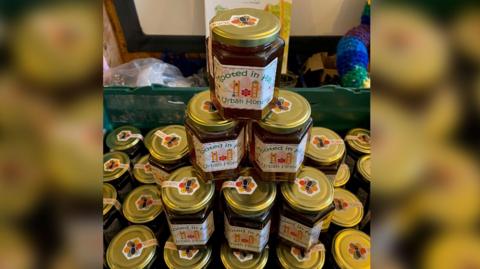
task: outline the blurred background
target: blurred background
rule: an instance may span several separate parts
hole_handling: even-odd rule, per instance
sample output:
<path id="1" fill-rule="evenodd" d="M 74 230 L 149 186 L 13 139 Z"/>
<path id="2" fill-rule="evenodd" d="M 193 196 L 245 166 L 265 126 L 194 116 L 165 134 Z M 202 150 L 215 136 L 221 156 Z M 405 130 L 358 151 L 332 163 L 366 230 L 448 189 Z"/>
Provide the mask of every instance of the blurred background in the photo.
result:
<path id="1" fill-rule="evenodd" d="M 374 268 L 480 268 L 480 127 L 480 10 L 474 1 L 373 1 L 371 58 L 373 158 L 373 216 L 372 231 Z M 102 263 L 101 187 L 102 115 L 102 1 L 43 1 L 17 0 L 0 2 L 0 243 L 0 268 L 99 268 Z"/>

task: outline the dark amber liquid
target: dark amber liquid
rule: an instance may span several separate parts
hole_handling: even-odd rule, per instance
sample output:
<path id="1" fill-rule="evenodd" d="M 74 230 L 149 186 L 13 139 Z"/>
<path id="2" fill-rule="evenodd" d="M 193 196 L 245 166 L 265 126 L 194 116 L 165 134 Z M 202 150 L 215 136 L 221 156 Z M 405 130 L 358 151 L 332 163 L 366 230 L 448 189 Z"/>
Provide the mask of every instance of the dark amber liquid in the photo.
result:
<path id="1" fill-rule="evenodd" d="M 189 146 L 191 162 L 192 165 L 195 169 L 198 177 L 199 177 L 206 182 L 213 180 L 223 180 L 235 178 L 239 177 L 240 167 L 241 160 L 237 168 L 218 171 L 207 172 L 203 171 L 201 167 L 197 163 L 196 159 L 196 155 L 193 140 L 193 135 L 202 143 L 219 142 L 237 139 L 245 126 L 244 122 L 240 122 L 233 127 L 229 129 L 224 131 L 214 132 L 208 132 L 198 127 L 188 118 L 185 121 L 185 127 L 187 135 L 187 139 L 190 146 Z M 242 160 L 246 155 L 246 148 L 243 148 L 243 153 Z M 245 140 L 245 136 L 243 139 Z"/>
<path id="2" fill-rule="evenodd" d="M 218 60 L 223 65 L 247 66 L 258 67 L 265 67 L 276 58 L 278 58 L 275 80 L 275 86 L 279 85 L 283 56 L 284 42 L 280 37 L 271 42 L 261 46 L 251 47 L 240 47 L 223 44 L 214 40 L 212 42 L 212 56 Z M 239 109 L 223 107 L 215 95 L 215 84 L 214 75 L 210 74 L 209 78 L 210 80 L 211 99 L 214 104 L 223 118 L 240 118 L 260 120 L 264 118 L 273 107 L 278 95 L 278 89 L 275 88 L 272 101 L 262 110 Z"/>
<path id="3" fill-rule="evenodd" d="M 261 140 L 265 143 L 280 144 L 299 144 L 306 134 L 308 136 L 312 125 L 312 119 L 310 118 L 301 128 L 294 132 L 289 134 L 279 134 L 273 133 L 263 129 L 255 121 L 251 125 L 251 131 L 249 140 L 250 148 L 250 158 L 252 166 L 254 167 L 262 180 L 285 181 L 289 181 L 293 182 L 296 178 L 301 166 L 299 167 L 297 171 L 293 173 L 283 172 L 266 172 L 262 171 L 258 165 L 255 160 L 255 135 Z"/>

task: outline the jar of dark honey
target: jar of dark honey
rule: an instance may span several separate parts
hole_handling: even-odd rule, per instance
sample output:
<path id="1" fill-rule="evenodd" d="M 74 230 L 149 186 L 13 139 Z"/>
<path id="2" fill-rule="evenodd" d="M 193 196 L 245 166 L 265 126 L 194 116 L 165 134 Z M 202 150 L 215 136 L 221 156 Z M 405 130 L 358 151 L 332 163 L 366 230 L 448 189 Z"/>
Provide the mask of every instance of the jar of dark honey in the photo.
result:
<path id="1" fill-rule="evenodd" d="M 190 152 L 191 162 L 201 179 L 205 181 L 229 179 L 238 177 L 240 169 L 240 164 L 245 155 L 245 123 L 237 120 L 224 120 L 220 115 L 210 99 L 210 95 L 208 91 L 204 91 L 193 96 L 187 105 L 185 125 Z"/>
<path id="2" fill-rule="evenodd" d="M 297 179 L 293 183 L 287 182 L 281 184 L 281 191 L 283 200 L 280 212 L 279 237 L 287 243 L 292 245 L 296 245 L 308 250 L 314 245 L 318 243 L 321 231 L 327 232 L 335 206 L 333 202 L 334 192 L 332 184 L 324 173 L 312 167 L 305 166 L 301 170 Z"/>
<path id="3" fill-rule="evenodd" d="M 152 166 L 150 165 L 149 160 L 150 155 L 148 154 L 139 158 L 137 162 L 135 164 L 133 168 L 133 176 L 136 181 L 135 180 L 136 186 L 137 186 L 145 184 L 154 184 L 158 183 L 153 174 Z M 159 181 L 158 181 L 159 184 L 161 182 Z"/>
<path id="4" fill-rule="evenodd" d="M 325 251 L 323 245 L 319 245 L 313 249 L 307 251 L 301 248 L 294 246 L 287 245 L 283 243 L 279 243 L 276 248 L 276 252 L 278 260 L 279 267 L 282 269 L 290 269 L 294 268 L 299 269 L 321 269 L 325 262 Z"/>
<path id="5" fill-rule="evenodd" d="M 370 184 L 372 176 L 371 175 L 371 155 L 364 155 L 357 161 L 355 169 L 352 180 L 350 180 L 346 187 L 355 194 L 362 203 L 368 210 L 369 206 Z"/>
<path id="6" fill-rule="evenodd" d="M 111 184 L 105 183 L 103 185 L 103 236 L 105 249 L 109 243 L 112 239 L 122 228 L 125 225 L 121 215 L 121 205 L 117 198 L 117 193 L 114 187 Z"/>
<path id="7" fill-rule="evenodd" d="M 280 22 L 276 16 L 266 11 L 249 8 L 239 8 L 222 11 L 210 21 L 211 33 L 209 40 L 209 57 L 211 98 L 223 118 L 242 118 L 259 120 L 265 117 L 273 106 L 278 93 L 275 87 L 278 85 L 282 62 L 284 42 L 278 35 L 280 28 Z"/>
<path id="8" fill-rule="evenodd" d="M 364 213 L 363 206 L 359 199 L 352 193 L 347 190 L 339 188 L 335 188 L 334 193 L 334 198 L 335 210 L 334 210 L 329 231 L 331 234 L 335 234 L 339 231 L 346 228 L 356 228 L 362 219 Z"/>
<path id="9" fill-rule="evenodd" d="M 121 201 L 125 198 L 128 193 L 132 188 L 132 181 L 130 171 L 130 159 L 126 153 L 120 152 L 111 152 L 103 155 L 103 183 L 109 183 L 114 186 L 117 191 L 118 196 Z"/>
<path id="10" fill-rule="evenodd" d="M 264 120 L 252 123 L 250 143 L 250 159 L 253 166 L 259 174 L 262 180 L 289 181 L 294 181 L 301 167 L 303 162 L 308 139 L 308 135 L 312 125 L 311 110 L 310 106 L 307 100 L 299 94 L 285 90 L 280 90 L 278 99 L 274 107 L 269 115 Z"/>
<path id="11" fill-rule="evenodd" d="M 223 266 L 227 269 L 262 269 L 266 266 L 268 259 L 270 249 L 266 248 L 262 251 L 258 253 L 239 250 L 230 248 L 225 242 L 221 247 L 220 255 Z"/>
<path id="12" fill-rule="evenodd" d="M 341 269 L 348 268 L 363 269 L 367 269 L 371 268 L 370 264 L 371 260 L 370 255 L 371 252 L 370 247 L 370 238 L 367 234 L 351 228 L 342 230 L 336 234 L 333 240 L 331 252 L 331 266 L 328 268 Z"/>
<path id="13" fill-rule="evenodd" d="M 138 156 L 144 152 L 143 136 L 138 128 L 131 126 L 122 126 L 117 128 L 108 134 L 106 138 L 106 144 L 111 151 L 120 151 L 125 153 L 129 155 L 130 159 L 134 159 Z"/>
<path id="14" fill-rule="evenodd" d="M 156 128 L 150 131 L 145 137 L 145 145 L 150 153 L 148 161 L 151 165 L 153 177 L 159 182 L 167 180 L 171 173 L 178 168 L 189 165 L 188 160 L 188 144 L 185 129 L 183 126 L 177 125 L 171 125 L 164 127 Z"/>
<path id="15" fill-rule="evenodd" d="M 343 162 L 346 154 L 345 145 L 343 139 L 336 133 L 330 129 L 319 127 L 313 127 L 310 134 L 310 138 L 305 155 L 306 164 L 314 167 L 329 175 L 335 175 Z"/>
<path id="16" fill-rule="evenodd" d="M 164 237 L 166 238 L 166 231 L 165 233 L 166 226 L 165 217 L 163 213 L 163 208 L 160 189 L 155 185 L 144 185 L 136 188 L 129 193 L 124 201 L 122 210 L 125 218 L 129 223 L 131 225 L 135 224 L 144 225 L 150 228 L 155 234 L 157 239 Z"/>
<path id="17" fill-rule="evenodd" d="M 370 131 L 366 129 L 360 128 L 354 128 L 349 131 L 345 137 L 345 141 L 347 146 L 347 156 L 345 161 L 349 166 L 351 171 L 353 171 L 357 160 L 362 156 L 366 154 L 371 154 L 371 142 Z"/>
<path id="18" fill-rule="evenodd" d="M 148 227 L 141 225 L 133 225 L 124 229 L 114 237 L 107 249 L 106 256 L 106 260 L 110 269 L 122 269 L 137 268 L 142 269 L 159 268 L 156 266 L 157 254 L 157 247 L 158 243 L 152 231 Z"/>
<path id="19" fill-rule="evenodd" d="M 204 269 L 208 268 L 211 263 L 212 259 L 212 249 L 211 245 L 201 248 L 195 248 L 179 249 L 174 243 L 171 236 L 167 241 L 164 248 L 163 254 L 165 265 L 170 269 Z"/>
<path id="20" fill-rule="evenodd" d="M 241 171 L 241 176 L 233 181 L 225 181 L 222 186 L 223 190 L 223 196 L 226 204 L 225 209 L 224 223 L 225 229 L 225 236 L 230 247 L 235 249 L 261 253 L 268 242 L 270 233 L 271 219 L 270 209 L 275 201 L 276 193 L 276 185 L 272 182 L 260 181 L 253 168 L 246 168 Z"/>
<path id="21" fill-rule="evenodd" d="M 212 207 L 215 188 L 213 182 L 208 183 L 198 179 L 196 172 L 192 166 L 187 166 L 179 169 L 173 172 L 168 181 L 162 182 L 162 199 L 167 219 L 172 236 L 176 246 L 180 248 L 197 247 L 201 247 L 206 245 L 214 231 L 214 219 Z"/>

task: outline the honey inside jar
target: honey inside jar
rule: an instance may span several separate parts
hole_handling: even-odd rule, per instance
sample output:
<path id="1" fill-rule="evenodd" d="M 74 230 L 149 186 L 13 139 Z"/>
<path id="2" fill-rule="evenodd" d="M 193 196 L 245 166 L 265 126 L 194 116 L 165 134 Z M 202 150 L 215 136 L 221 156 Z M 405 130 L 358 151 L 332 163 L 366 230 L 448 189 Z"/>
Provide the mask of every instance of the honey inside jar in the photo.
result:
<path id="1" fill-rule="evenodd" d="M 279 81 L 283 54 L 284 42 L 278 35 L 280 28 L 280 22 L 276 16 L 266 11 L 249 8 L 239 8 L 223 11 L 213 18 L 210 23 L 211 29 L 211 35 L 209 39 L 209 55 L 211 99 L 219 110 L 220 115 L 225 118 L 242 118 L 259 120 L 265 117 L 273 106 L 278 92 L 275 87 Z"/>
<path id="2" fill-rule="evenodd" d="M 309 132 L 312 125 L 311 110 L 309 102 L 299 94 L 285 90 L 280 90 L 278 99 L 276 105 L 265 119 L 251 124 L 250 145 L 250 159 L 253 166 L 263 180 L 288 181 L 294 181 L 302 165 L 307 144 Z"/>
<path id="3" fill-rule="evenodd" d="M 176 245 L 180 248 L 186 248 L 194 246 L 201 247 L 206 245 L 214 231 L 214 220 L 212 207 L 215 188 L 213 182 L 207 183 L 197 178 L 196 172 L 192 166 L 187 166 L 174 171 L 171 175 L 168 181 L 162 182 L 162 199 L 171 234 Z"/>
<path id="4" fill-rule="evenodd" d="M 298 246 L 308 250 L 319 241 L 320 232 L 328 229 L 335 206 L 333 202 L 334 192 L 333 186 L 325 174 L 315 168 L 306 166 L 302 168 L 297 179 L 293 183 L 287 182 L 281 184 L 281 191 L 283 200 L 280 213 L 279 237 L 290 244 Z"/>
<path id="5" fill-rule="evenodd" d="M 271 223 L 271 215 L 270 211 L 276 196 L 276 185 L 272 182 L 260 181 L 252 168 L 247 168 L 241 171 L 241 176 L 234 181 L 227 181 L 223 183 L 223 194 L 225 201 L 225 235 L 231 248 L 255 252 L 262 252 L 269 240 L 270 229 Z"/>
<path id="6" fill-rule="evenodd" d="M 219 114 L 216 108 L 210 100 L 210 95 L 208 91 L 204 91 L 193 96 L 187 106 L 185 125 L 190 152 L 191 163 L 197 171 L 199 177 L 205 181 L 237 178 L 240 170 L 240 165 L 245 155 L 245 123 L 235 120 L 224 120 Z"/>
<path id="7" fill-rule="evenodd" d="M 112 239 L 121 229 L 124 224 L 121 218 L 120 209 L 121 209 L 121 205 L 117 198 L 117 193 L 114 187 L 111 184 L 105 183 L 103 185 L 103 234 L 104 244 L 106 248 Z"/>
<path id="8" fill-rule="evenodd" d="M 161 182 L 167 180 L 171 173 L 178 168 L 189 165 L 188 162 L 188 143 L 184 126 L 176 125 L 170 125 L 168 126 L 156 128 L 150 131 L 145 137 L 145 144 L 150 154 L 148 161 L 151 166 L 151 171 L 156 181 Z"/>

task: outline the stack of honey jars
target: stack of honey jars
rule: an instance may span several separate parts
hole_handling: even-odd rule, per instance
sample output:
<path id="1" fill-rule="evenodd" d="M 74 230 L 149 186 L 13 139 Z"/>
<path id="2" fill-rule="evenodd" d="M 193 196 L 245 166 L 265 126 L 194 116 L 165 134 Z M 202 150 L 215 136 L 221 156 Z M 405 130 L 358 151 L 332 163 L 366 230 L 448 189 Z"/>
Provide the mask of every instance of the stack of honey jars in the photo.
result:
<path id="1" fill-rule="evenodd" d="M 367 129 L 352 129 L 344 139 L 330 129 L 313 126 L 310 103 L 300 94 L 276 87 L 283 54 L 283 42 L 278 36 L 280 25 L 278 19 L 271 14 L 260 10 L 243 8 L 224 11 L 212 19 L 208 44 L 208 62 L 210 89 L 194 95 L 187 104 L 184 126 L 173 125 L 159 127 L 149 131 L 144 138 L 138 129 L 130 126 L 119 127 L 106 137 L 111 152 L 104 154 L 104 236 L 106 265 L 111 268 L 247 268 L 252 269 L 281 268 L 370 268 L 370 240 L 368 235 L 358 229 L 369 233 L 368 203 L 370 190 L 370 137 Z"/>

